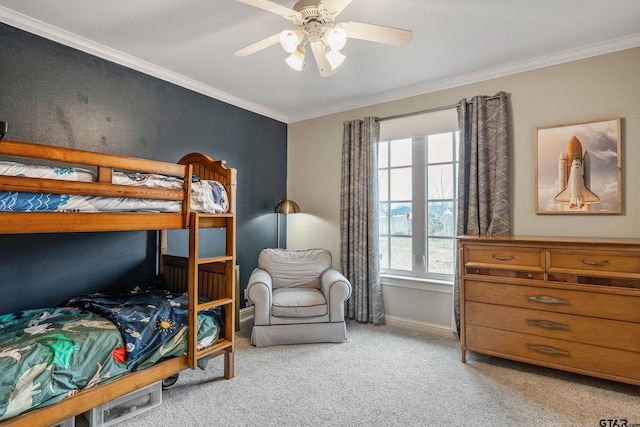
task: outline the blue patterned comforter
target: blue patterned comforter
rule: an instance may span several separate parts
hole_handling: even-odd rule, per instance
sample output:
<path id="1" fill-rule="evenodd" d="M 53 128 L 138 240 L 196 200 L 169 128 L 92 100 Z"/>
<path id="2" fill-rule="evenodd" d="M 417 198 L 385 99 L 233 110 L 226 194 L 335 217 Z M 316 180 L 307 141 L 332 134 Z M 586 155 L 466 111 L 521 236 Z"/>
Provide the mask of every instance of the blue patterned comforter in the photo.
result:
<path id="1" fill-rule="evenodd" d="M 127 360 L 139 360 L 162 346 L 162 344 L 176 336 L 182 329 L 188 327 L 188 299 L 186 294 L 178 294 L 165 290 L 143 290 L 136 288 L 129 292 L 109 294 L 97 293 L 79 297 L 73 299 L 68 303 L 78 306 L 95 313 L 112 321 L 120 331 L 125 342 Z M 223 322 L 222 308 L 200 312 L 199 324 L 210 324 L 215 326 L 215 338 L 210 341 L 215 342 Z"/>

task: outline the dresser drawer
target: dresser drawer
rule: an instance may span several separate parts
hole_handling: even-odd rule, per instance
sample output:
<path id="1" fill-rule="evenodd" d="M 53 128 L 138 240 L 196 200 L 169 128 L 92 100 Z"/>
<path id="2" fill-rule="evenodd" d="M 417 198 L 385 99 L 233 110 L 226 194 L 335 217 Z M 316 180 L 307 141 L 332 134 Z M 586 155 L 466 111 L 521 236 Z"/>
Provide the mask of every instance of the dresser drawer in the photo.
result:
<path id="1" fill-rule="evenodd" d="M 505 268 L 517 270 L 534 271 L 544 271 L 545 253 L 544 249 L 493 246 L 489 247 L 486 246 L 464 245 L 464 253 L 465 267 L 472 267 Z"/>
<path id="2" fill-rule="evenodd" d="M 563 272 L 570 271 L 574 273 L 581 271 L 591 273 L 597 272 L 600 275 L 618 277 L 623 276 L 640 278 L 640 257 L 638 253 L 632 253 L 609 251 L 600 251 L 548 249 L 548 272 Z"/>
<path id="3" fill-rule="evenodd" d="M 635 296 L 559 289 L 509 284 L 465 280 L 463 285 L 465 302 L 471 301 L 525 308 L 537 310 L 571 314 L 632 322 L 640 322 L 640 292 Z"/>
<path id="4" fill-rule="evenodd" d="M 546 336 L 576 342 L 626 350 L 640 352 L 640 324 L 611 320 L 544 311 L 473 302 L 466 302 L 465 307 L 465 323 L 533 335 Z"/>
<path id="5" fill-rule="evenodd" d="M 598 376 L 607 375 L 631 379 L 637 384 L 640 379 L 640 353 L 603 347 L 520 333 L 499 330 L 472 325 L 467 325 L 466 344 L 468 350 L 491 354 L 502 357 L 511 357 L 521 361 L 533 363 L 538 361 L 547 366 L 590 371 Z"/>
<path id="6" fill-rule="evenodd" d="M 605 286 L 621 288 L 631 288 L 640 289 L 640 278 L 613 277 L 609 276 L 602 276 L 597 273 L 589 273 L 585 272 L 569 273 L 565 272 L 555 273 L 553 272 L 548 274 L 547 279 L 548 282 L 555 282 L 575 284 L 583 284 Z"/>

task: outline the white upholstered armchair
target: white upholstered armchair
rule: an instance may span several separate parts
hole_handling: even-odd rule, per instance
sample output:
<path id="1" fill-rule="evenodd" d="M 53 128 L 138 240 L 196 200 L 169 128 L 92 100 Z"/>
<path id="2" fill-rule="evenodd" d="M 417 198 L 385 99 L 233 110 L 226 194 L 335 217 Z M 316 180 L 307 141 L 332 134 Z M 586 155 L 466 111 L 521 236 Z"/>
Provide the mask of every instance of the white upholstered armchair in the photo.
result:
<path id="1" fill-rule="evenodd" d="M 251 340 L 253 345 L 260 347 L 283 344 L 325 342 L 341 342 L 346 339 L 345 302 L 351 294 L 351 284 L 341 273 L 332 268 L 331 252 L 324 249 L 291 250 L 281 249 L 263 249 L 259 255 L 258 266 L 252 273 L 247 287 L 248 299 L 254 304 L 254 319 Z"/>

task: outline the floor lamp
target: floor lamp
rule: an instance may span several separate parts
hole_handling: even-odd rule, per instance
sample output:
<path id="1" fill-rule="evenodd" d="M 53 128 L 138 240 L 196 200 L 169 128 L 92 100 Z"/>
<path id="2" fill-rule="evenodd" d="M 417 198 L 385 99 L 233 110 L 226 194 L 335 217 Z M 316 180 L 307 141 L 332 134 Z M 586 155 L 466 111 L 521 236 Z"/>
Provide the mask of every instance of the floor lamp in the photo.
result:
<path id="1" fill-rule="evenodd" d="M 293 213 L 299 213 L 300 209 L 297 203 L 291 200 L 285 199 L 281 199 L 276 206 L 275 211 L 277 215 L 277 247 L 280 248 L 280 220 L 281 222 L 280 214 L 287 215 Z"/>

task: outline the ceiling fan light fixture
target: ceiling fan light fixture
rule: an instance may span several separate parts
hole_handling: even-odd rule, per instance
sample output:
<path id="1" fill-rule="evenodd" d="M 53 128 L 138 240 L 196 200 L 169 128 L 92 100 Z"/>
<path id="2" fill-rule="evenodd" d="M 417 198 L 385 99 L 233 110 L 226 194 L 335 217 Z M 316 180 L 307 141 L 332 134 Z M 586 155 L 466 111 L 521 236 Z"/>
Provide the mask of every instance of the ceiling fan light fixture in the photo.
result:
<path id="1" fill-rule="evenodd" d="M 305 50 L 303 46 L 298 46 L 285 61 L 290 67 L 297 71 L 301 71 L 304 65 L 305 54 Z"/>
<path id="2" fill-rule="evenodd" d="M 296 50 L 302 39 L 300 31 L 296 30 L 283 30 L 280 35 L 280 43 L 284 50 L 289 53 L 293 53 Z"/>
<path id="3" fill-rule="evenodd" d="M 280 16 L 292 22 L 292 29 L 279 32 L 235 51 L 235 56 L 246 56 L 279 43 L 289 55 L 286 59 L 287 64 L 295 70 L 302 70 L 305 65 L 305 46 L 309 46 L 321 77 L 329 77 L 335 74 L 337 69 L 347 57 L 339 51 L 346 45 L 347 39 L 351 38 L 396 46 L 403 46 L 410 42 L 412 35 L 411 30 L 390 27 L 354 21 L 337 21 L 337 17 L 353 0 L 297 0 L 291 8 L 280 5 L 282 0 L 277 2 L 273 0 L 236 0 Z"/>
<path id="4" fill-rule="evenodd" d="M 334 49 L 330 49 L 325 55 L 325 56 L 331 67 L 333 71 L 334 70 L 339 67 L 346 58 L 347 57 L 338 51 L 339 50 Z"/>
<path id="5" fill-rule="evenodd" d="M 345 45 L 347 40 L 347 36 L 346 32 L 343 28 L 338 26 L 333 28 L 327 32 L 327 36 L 326 37 L 327 43 L 332 50 L 340 51 Z"/>

